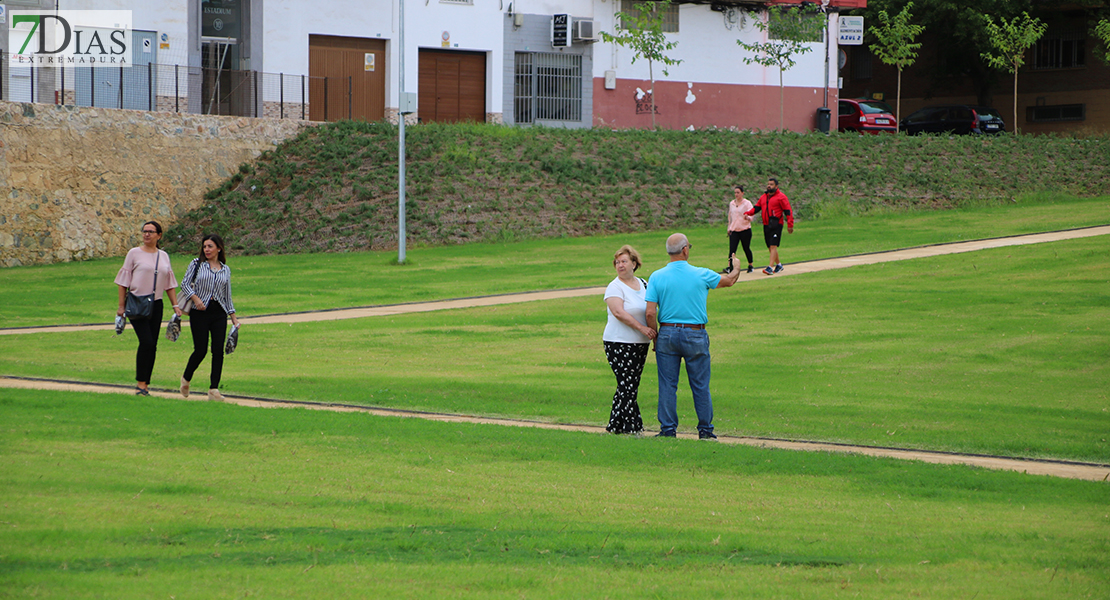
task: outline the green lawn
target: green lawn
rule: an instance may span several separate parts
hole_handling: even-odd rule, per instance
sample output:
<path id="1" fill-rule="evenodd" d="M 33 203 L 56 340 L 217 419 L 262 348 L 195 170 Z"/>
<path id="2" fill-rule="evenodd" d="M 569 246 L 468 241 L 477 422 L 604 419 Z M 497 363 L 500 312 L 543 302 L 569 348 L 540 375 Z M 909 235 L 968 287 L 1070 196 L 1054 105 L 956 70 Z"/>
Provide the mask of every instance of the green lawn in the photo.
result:
<path id="1" fill-rule="evenodd" d="M 0 598 L 474 597 L 479 598 L 661 598 L 699 595 L 760 598 L 1103 598 L 1110 580 L 1106 484 L 844 455 L 766 450 L 704 442 L 643 439 L 285 409 L 263 410 L 229 405 L 116 395 L 0 390 Z"/>
<path id="2" fill-rule="evenodd" d="M 757 598 L 1101 598 L 1110 587 L 1110 525 L 1106 484 L 837 454 L 779 451 L 692 441 L 610 436 L 149 398 L 0 389 L 0 598 L 478 597 L 503 598 L 734 596 Z M 1110 238 L 1096 237 L 754 281 L 710 294 L 716 426 L 726 433 L 1110 462 L 1110 292 Z M 604 424 L 614 385 L 599 342 L 605 314 L 601 298 L 581 298 L 347 321 L 246 326 L 238 352 L 227 358 L 223 388 L 227 393 Z M 663 264 L 663 233 L 412 250 L 413 265 L 392 266 L 386 253 L 234 258 L 237 306 L 243 315 L 574 286 L 601 286 L 611 279 L 610 253 L 627 240 L 646 252 L 648 273 Z M 859 252 L 1110 222 L 1110 205 L 1106 198 L 939 213 L 851 216 L 801 223 L 783 251 L 787 262 Z M 108 320 L 118 260 L 0 270 L 2 326 Z M 91 332 L 0 336 L 0 374 L 126 384 L 133 378 L 134 335 Z M 162 339 L 153 386 L 173 389 L 190 349 L 188 331 L 176 345 Z M 692 262 L 716 267 L 724 233 L 697 229 Z M 639 397 L 647 425 L 654 425 L 655 373 L 650 357 Z M 692 429 L 690 394 L 680 391 L 682 429 Z M 193 381 L 203 391 L 207 361 Z"/>
<path id="3" fill-rule="evenodd" d="M 1106 361 L 1110 306 L 1106 283 L 1110 276 L 1110 239 L 1099 237 L 1058 243 L 1024 246 L 757 281 L 710 294 L 716 426 L 724 433 L 1110 462 L 1110 362 Z M 260 396 L 528 418 L 604 425 L 614 384 L 599 341 L 605 312 L 600 298 L 584 298 L 333 322 L 246 326 L 238 352 L 226 359 L 223 392 Z M 0 337 L 0 373 L 125 384 L 133 378 L 134 336 L 94 332 Z M 174 389 L 191 349 L 188 330 L 176 345 L 162 339 L 153 386 Z M 648 428 L 655 426 L 655 358 L 650 358 L 641 387 L 641 405 Z M 694 426 L 689 390 L 681 388 L 679 408 L 684 431 Z M 193 380 L 199 392 L 207 388 L 207 363 Z M 1041 268 L 1051 262 L 1062 267 L 1058 273 Z"/>

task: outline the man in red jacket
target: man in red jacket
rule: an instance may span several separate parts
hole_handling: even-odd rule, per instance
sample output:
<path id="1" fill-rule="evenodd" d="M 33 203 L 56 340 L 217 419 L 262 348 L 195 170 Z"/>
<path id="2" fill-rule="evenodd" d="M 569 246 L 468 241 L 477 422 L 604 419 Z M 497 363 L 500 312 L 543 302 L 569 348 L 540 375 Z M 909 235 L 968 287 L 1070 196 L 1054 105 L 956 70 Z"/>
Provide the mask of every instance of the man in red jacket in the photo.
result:
<path id="1" fill-rule="evenodd" d="M 770 253 L 770 265 L 761 272 L 770 275 L 782 271 L 784 267 L 779 261 L 778 248 L 781 241 L 784 220 L 789 234 L 793 232 L 794 220 L 790 203 L 786 195 L 778 189 L 778 180 L 774 178 L 769 178 L 766 185 L 766 191 L 758 200 L 754 207 L 745 214 L 751 216 L 761 212 L 764 231 L 765 241 Z"/>

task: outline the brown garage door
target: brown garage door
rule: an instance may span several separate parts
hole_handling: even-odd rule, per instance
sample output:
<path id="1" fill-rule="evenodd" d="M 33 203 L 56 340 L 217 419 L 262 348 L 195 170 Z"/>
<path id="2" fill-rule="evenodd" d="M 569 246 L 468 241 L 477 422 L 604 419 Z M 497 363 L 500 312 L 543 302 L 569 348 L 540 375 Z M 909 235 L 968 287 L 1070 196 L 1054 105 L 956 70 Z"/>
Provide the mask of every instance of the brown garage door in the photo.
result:
<path id="1" fill-rule="evenodd" d="M 310 119 L 317 121 L 334 121 L 350 117 L 357 120 L 376 121 L 384 119 L 385 101 L 385 40 L 317 35 L 309 35 L 310 103 Z M 372 55 L 372 70 L 367 70 L 367 55 Z"/>
<path id="2" fill-rule="evenodd" d="M 467 121 L 484 122 L 486 118 L 485 96 L 486 92 L 486 57 L 484 53 L 453 51 L 423 50 L 419 54 L 419 116 L 421 122 L 450 122 Z"/>

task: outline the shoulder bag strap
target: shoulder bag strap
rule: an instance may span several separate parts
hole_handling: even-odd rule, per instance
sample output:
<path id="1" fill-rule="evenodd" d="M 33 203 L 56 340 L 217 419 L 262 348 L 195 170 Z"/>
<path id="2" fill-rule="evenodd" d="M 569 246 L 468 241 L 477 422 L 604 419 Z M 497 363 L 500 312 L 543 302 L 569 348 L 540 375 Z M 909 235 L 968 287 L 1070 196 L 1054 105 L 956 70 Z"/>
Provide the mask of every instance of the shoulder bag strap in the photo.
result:
<path id="1" fill-rule="evenodd" d="M 154 287 L 152 291 L 152 294 L 156 292 L 157 283 L 158 267 L 159 264 L 161 251 L 159 250 L 156 254 L 156 263 L 154 273 Z M 134 266 L 132 270 L 132 274 L 136 270 L 138 265 Z M 134 288 L 128 287 L 129 292 Z"/>
<path id="2" fill-rule="evenodd" d="M 161 250 L 156 250 L 156 263 L 154 273 L 154 287 L 151 294 L 156 294 L 157 284 L 158 271 L 158 267 L 160 259 Z"/>

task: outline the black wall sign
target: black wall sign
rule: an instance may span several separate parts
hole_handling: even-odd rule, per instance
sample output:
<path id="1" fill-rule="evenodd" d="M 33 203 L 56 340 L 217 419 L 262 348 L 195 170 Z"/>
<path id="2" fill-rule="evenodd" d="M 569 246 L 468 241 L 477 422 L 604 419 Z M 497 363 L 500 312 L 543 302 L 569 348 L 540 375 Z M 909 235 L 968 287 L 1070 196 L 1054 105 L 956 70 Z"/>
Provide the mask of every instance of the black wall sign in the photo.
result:
<path id="1" fill-rule="evenodd" d="M 555 47 L 565 47 L 569 46 L 569 29 L 570 19 L 568 14 L 557 14 L 553 15 L 552 26 L 552 45 Z"/>

